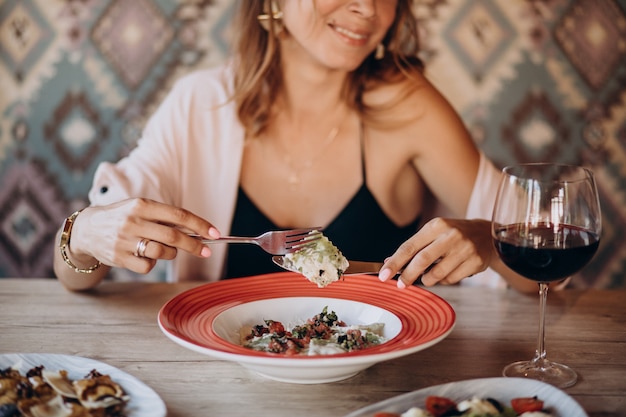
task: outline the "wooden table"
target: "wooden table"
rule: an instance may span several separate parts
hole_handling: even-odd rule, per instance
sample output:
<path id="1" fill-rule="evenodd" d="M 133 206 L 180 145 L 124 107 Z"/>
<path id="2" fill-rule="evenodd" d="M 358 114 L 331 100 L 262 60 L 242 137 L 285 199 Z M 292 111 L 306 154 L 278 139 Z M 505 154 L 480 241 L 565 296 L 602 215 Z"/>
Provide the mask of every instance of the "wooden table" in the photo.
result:
<path id="1" fill-rule="evenodd" d="M 406 392 L 432 385 L 471 378 L 500 376 L 502 367 L 511 361 L 530 358 L 536 346 L 538 296 L 525 296 L 514 291 L 439 286 L 431 290 L 446 299 L 457 311 L 457 323 L 451 334 L 439 344 L 406 357 L 378 364 L 350 379 L 335 383 L 315 385 L 286 384 L 265 379 L 234 363 L 215 360 L 177 345 L 162 334 L 156 321 L 159 308 L 175 295 L 201 283 L 105 283 L 92 292 L 71 294 L 54 279 L 0 279 L 0 352 L 60 353 L 87 357 L 105 362 L 135 376 L 153 388 L 166 402 L 169 417 L 238 416 L 340 416 L 369 404 Z M 549 293 L 546 344 L 549 358 L 567 363 L 579 373 L 579 383 L 565 390 L 585 408 L 591 417 L 626 415 L 626 290 L 568 290 Z"/>

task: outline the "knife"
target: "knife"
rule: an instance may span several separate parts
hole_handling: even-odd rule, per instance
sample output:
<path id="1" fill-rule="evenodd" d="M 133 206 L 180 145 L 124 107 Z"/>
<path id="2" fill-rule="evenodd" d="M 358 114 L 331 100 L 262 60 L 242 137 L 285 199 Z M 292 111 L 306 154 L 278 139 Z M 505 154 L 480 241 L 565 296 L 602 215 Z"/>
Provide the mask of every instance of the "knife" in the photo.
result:
<path id="1" fill-rule="evenodd" d="M 346 271 L 342 274 L 345 275 L 370 274 L 378 274 L 384 263 L 379 262 L 357 261 L 349 260 L 349 265 Z M 284 263 L 284 256 L 273 256 L 272 259 L 274 263 L 284 269 L 290 270 Z M 399 274 L 403 271 L 401 270 L 397 273 Z M 292 272 L 298 272 L 297 270 Z"/>
<path id="2" fill-rule="evenodd" d="M 347 269 L 343 275 L 370 274 L 378 274 L 383 264 L 378 262 L 354 261 L 348 261 L 349 265 Z M 286 270 L 292 270 L 284 264 L 284 256 L 273 256 L 272 261 L 277 265 Z M 299 272 L 297 271 L 291 271 L 294 272 Z"/>
<path id="3" fill-rule="evenodd" d="M 362 275 L 366 274 L 373 275 L 377 275 L 384 264 L 380 262 L 362 261 L 353 261 L 349 260 L 349 265 L 346 271 L 344 271 L 343 276 L 358 275 Z M 274 263 L 282 268 L 290 271 L 299 273 L 299 271 L 293 271 L 284 265 L 284 256 L 273 256 L 272 260 Z M 436 265 L 440 260 L 439 258 L 429 266 L 423 273 L 418 276 L 413 285 L 422 285 L 422 277 Z M 402 268 L 395 275 L 394 279 L 397 279 L 402 272 L 404 268 Z"/>
<path id="4" fill-rule="evenodd" d="M 378 274 L 384 263 L 379 262 L 355 261 L 349 260 L 349 265 L 346 271 L 344 271 L 344 275 L 367 274 Z"/>
<path id="5" fill-rule="evenodd" d="M 384 263 L 379 262 L 359 261 L 348 261 L 349 265 L 347 269 L 344 273 L 344 275 L 367 274 L 378 274 Z M 435 261 L 420 274 L 416 282 L 421 280 L 422 276 L 427 273 L 436 265 L 440 262 L 441 258 Z M 403 272 L 404 268 L 402 268 L 396 273 L 396 277 Z"/>
<path id="6" fill-rule="evenodd" d="M 384 264 L 380 262 L 356 261 L 348 261 L 349 265 L 346 271 L 345 270 L 343 276 L 360 275 L 377 275 Z M 439 261 L 437 261 L 432 264 L 421 274 L 417 278 L 412 285 L 417 286 L 422 286 L 422 279 L 423 275 L 432 269 Z M 392 279 L 398 279 L 399 275 L 403 272 L 404 268 L 401 268 Z"/>

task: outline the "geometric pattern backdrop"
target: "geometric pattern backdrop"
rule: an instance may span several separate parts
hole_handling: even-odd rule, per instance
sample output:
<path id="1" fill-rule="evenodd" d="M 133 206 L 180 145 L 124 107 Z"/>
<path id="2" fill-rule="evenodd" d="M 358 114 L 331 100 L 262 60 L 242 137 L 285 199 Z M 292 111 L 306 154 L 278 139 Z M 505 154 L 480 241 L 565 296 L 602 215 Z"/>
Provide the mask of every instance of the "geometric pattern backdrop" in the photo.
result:
<path id="1" fill-rule="evenodd" d="M 219 64 L 227 57 L 230 23 L 236 2 L 229 0 L 0 0 L 0 277 L 20 276 L 27 277 L 51 276 L 55 233 L 65 215 L 87 204 L 87 193 L 98 162 L 118 160 L 132 149 L 146 121 L 177 78 L 195 69 Z M 458 110 L 478 145 L 499 167 L 516 162 L 555 160 L 588 166 L 595 171 L 601 196 L 604 229 L 600 249 L 590 264 L 571 283 L 577 287 L 617 288 L 626 286 L 626 69 L 626 0 L 562 0 L 522 1 L 500 0 L 421 0 L 416 4 L 428 76 Z M 162 279 L 164 268 L 160 267 L 147 279 Z M 125 271 L 114 271 L 117 279 L 133 278 Z"/>

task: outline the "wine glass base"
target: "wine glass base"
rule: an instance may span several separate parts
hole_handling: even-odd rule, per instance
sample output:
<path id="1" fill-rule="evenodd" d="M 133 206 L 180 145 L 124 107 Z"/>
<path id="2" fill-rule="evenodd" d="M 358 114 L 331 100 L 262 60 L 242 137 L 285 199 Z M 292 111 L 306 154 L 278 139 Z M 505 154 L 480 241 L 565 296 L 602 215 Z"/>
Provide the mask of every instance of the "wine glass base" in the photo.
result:
<path id="1" fill-rule="evenodd" d="M 572 386 L 576 383 L 578 378 L 576 372 L 568 366 L 543 359 L 541 362 L 533 361 L 522 361 L 511 363 L 503 369 L 503 376 L 510 377 L 523 377 L 542 381 L 560 388 L 564 388 Z"/>

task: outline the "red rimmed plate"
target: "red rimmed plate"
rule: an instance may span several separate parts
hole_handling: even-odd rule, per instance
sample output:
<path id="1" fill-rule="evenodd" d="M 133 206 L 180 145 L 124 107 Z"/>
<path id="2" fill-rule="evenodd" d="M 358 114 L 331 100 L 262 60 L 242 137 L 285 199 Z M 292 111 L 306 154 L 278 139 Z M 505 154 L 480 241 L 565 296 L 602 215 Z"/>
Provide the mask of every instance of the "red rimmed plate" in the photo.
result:
<path id="1" fill-rule="evenodd" d="M 167 337 L 186 348 L 220 359 L 234 361 L 271 379 L 296 383 L 322 383 L 345 379 L 376 363 L 406 355 L 430 347 L 445 338 L 452 330 L 456 319 L 454 310 L 444 299 L 417 286 L 399 290 L 394 282 L 381 282 L 375 277 L 365 275 L 348 277 L 325 288 L 318 288 L 300 275 L 288 272 L 283 272 L 205 284 L 179 294 L 164 305 L 158 315 L 159 326 Z M 249 350 L 240 345 L 238 332 L 242 325 L 255 325 L 266 319 L 278 320 L 286 324 L 306 319 L 320 312 L 324 305 L 336 312 L 339 318 L 349 324 L 385 323 L 386 343 L 360 351 L 326 356 L 287 356 Z"/>

